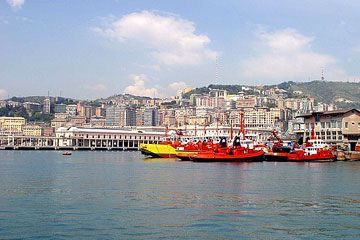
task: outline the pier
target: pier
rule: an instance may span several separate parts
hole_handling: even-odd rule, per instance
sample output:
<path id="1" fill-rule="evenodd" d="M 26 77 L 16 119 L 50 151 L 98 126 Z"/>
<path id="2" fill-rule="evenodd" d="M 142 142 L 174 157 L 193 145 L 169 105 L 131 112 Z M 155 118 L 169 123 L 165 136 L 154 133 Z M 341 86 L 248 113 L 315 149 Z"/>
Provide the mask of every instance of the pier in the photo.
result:
<path id="1" fill-rule="evenodd" d="M 130 150 L 138 150 L 141 143 L 157 143 L 161 142 L 164 135 L 162 132 L 147 132 L 130 130 L 108 129 L 77 128 L 73 127 L 68 129 L 64 128 L 57 129 L 55 136 L 48 137 L 42 136 L 5 135 L 0 135 L 0 150 L 115 150 L 119 151 Z"/>

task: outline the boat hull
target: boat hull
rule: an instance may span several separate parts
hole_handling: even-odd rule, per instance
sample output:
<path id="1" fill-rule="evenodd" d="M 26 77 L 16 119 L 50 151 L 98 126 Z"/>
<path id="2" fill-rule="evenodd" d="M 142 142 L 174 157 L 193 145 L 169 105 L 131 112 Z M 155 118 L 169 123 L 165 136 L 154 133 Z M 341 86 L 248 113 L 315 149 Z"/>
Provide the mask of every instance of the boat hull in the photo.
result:
<path id="1" fill-rule="evenodd" d="M 289 158 L 289 153 L 279 152 L 268 152 L 270 153 L 265 153 L 264 157 L 265 161 L 284 162 L 289 161 L 288 156 Z"/>
<path id="2" fill-rule="evenodd" d="M 225 153 L 214 153 L 216 152 L 208 153 L 200 153 L 196 155 L 190 157 L 191 160 L 197 162 L 259 162 L 263 161 L 263 157 L 264 153 L 263 151 L 253 151 L 255 152 L 251 152 L 240 154 L 235 154 L 233 155 Z"/>
<path id="3" fill-rule="evenodd" d="M 188 161 L 190 160 L 189 156 L 195 154 L 199 151 L 194 151 L 178 150 L 172 146 L 171 145 L 161 144 L 141 144 L 140 146 L 140 150 L 142 154 L 156 158 L 176 158 L 176 157 L 184 161 Z"/>
<path id="4" fill-rule="evenodd" d="M 158 158 L 172 158 L 176 157 L 176 150 L 173 146 L 165 144 L 140 144 L 140 150 L 142 154 L 153 157 Z"/>

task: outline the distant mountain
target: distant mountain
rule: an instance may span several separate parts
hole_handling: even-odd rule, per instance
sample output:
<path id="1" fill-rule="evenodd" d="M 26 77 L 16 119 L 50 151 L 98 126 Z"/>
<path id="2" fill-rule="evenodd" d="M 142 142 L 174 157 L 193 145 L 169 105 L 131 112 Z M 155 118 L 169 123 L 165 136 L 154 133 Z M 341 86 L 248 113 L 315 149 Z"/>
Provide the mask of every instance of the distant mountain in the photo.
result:
<path id="1" fill-rule="evenodd" d="M 253 91 L 255 88 L 268 89 L 274 87 L 286 90 L 288 97 L 300 97 L 309 96 L 314 97 L 317 102 L 321 102 L 329 104 L 332 103 L 336 104 L 339 108 L 360 108 L 360 82 L 339 82 L 321 81 L 299 82 L 285 82 L 275 85 L 252 86 L 242 85 L 211 85 L 204 87 L 196 88 L 189 92 L 183 95 L 184 98 L 189 98 L 191 94 L 207 94 L 212 89 L 218 89 L 227 90 L 229 94 L 234 94 L 240 92 L 238 91 L 243 91 L 250 94 L 252 93 L 257 94 Z"/>

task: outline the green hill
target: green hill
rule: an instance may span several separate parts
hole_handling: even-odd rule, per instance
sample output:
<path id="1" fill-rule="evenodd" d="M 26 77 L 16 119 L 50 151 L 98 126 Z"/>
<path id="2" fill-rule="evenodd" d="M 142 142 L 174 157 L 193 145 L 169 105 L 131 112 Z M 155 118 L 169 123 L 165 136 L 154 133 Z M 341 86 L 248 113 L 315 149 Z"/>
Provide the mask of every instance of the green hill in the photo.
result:
<path id="1" fill-rule="evenodd" d="M 290 85 L 290 89 L 293 91 L 301 91 L 307 95 L 313 96 L 317 101 L 327 103 L 334 103 L 340 107 L 353 107 L 360 108 L 360 83 L 350 82 L 339 82 L 317 81 L 313 81 L 311 82 L 295 83 Z"/>
<path id="2" fill-rule="evenodd" d="M 298 97 L 309 96 L 314 97 L 317 102 L 329 103 L 333 103 L 342 108 L 360 108 L 360 82 L 339 82 L 321 81 L 299 82 L 285 82 L 275 85 L 269 85 L 261 86 L 262 89 L 267 89 L 273 87 L 277 87 L 286 90 L 288 97 Z M 212 89 L 218 89 L 227 90 L 229 94 L 234 94 L 240 91 L 242 91 L 242 87 L 249 87 L 250 89 L 259 88 L 254 86 L 236 85 L 208 85 L 210 86 L 197 88 L 183 95 L 184 98 L 189 98 L 191 94 L 206 94 Z M 304 94 L 298 95 L 294 94 L 294 91 L 300 91 Z M 248 90 L 247 93 L 252 94 L 252 90 Z"/>

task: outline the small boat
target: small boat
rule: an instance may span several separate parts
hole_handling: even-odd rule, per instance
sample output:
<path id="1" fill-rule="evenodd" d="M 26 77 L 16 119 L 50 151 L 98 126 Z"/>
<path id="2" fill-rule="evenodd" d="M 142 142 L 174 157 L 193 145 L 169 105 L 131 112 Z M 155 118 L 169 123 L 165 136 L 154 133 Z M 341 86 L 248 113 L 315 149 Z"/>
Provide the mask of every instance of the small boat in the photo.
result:
<path id="1" fill-rule="evenodd" d="M 61 154 L 63 155 L 72 155 L 72 152 L 68 151 L 66 151 Z"/>

